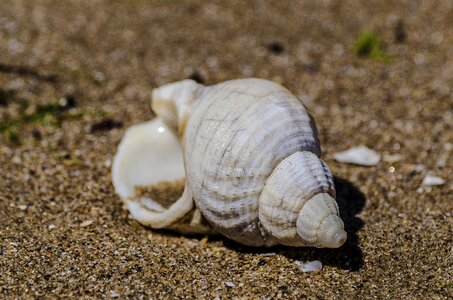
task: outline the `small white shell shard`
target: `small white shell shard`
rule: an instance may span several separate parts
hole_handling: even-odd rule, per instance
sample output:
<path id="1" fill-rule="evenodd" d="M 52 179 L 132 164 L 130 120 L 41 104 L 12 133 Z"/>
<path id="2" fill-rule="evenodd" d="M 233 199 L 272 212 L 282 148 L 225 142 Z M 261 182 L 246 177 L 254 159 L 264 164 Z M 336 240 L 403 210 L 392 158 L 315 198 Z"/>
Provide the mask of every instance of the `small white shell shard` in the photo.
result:
<path id="1" fill-rule="evenodd" d="M 388 154 L 383 156 L 383 161 L 390 163 L 393 163 L 401 161 L 404 157 L 402 155 L 398 154 Z"/>
<path id="2" fill-rule="evenodd" d="M 322 270 L 322 264 L 320 261 L 314 260 L 316 261 L 313 261 L 305 263 L 305 264 L 299 261 L 295 261 L 295 264 L 299 267 L 302 272 L 318 272 Z"/>
<path id="3" fill-rule="evenodd" d="M 422 182 L 422 185 L 425 186 L 437 186 L 445 184 L 445 180 L 443 178 L 429 174 L 425 176 Z"/>
<path id="4" fill-rule="evenodd" d="M 351 148 L 345 151 L 339 152 L 334 154 L 333 158 L 338 161 L 345 163 L 350 163 L 365 166 L 374 166 L 378 164 L 381 158 L 381 156 L 375 151 L 365 146 L 361 145 L 361 146 Z"/>

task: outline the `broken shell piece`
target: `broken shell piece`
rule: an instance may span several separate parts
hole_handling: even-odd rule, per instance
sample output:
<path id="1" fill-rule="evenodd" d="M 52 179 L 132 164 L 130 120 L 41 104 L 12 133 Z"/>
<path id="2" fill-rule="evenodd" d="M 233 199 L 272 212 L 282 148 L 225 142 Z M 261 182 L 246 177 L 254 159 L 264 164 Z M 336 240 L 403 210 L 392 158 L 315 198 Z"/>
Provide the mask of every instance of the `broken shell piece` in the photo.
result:
<path id="1" fill-rule="evenodd" d="M 91 223 L 92 225 L 94 221 L 92 220 L 87 220 L 83 222 L 80 224 L 80 227 L 86 227 L 91 225 Z"/>
<path id="2" fill-rule="evenodd" d="M 333 158 L 338 161 L 345 163 L 350 163 L 365 166 L 374 166 L 378 164 L 381 158 L 381 156 L 375 151 L 365 146 L 361 145 L 361 146 L 351 148 L 345 151 L 339 152 L 334 154 Z"/>
<path id="3" fill-rule="evenodd" d="M 300 268 L 302 272 L 317 272 L 321 271 L 322 267 L 322 263 L 320 261 L 316 260 L 314 261 L 313 261 L 305 263 L 305 264 L 299 261 L 295 261 L 296 265 Z"/>
<path id="4" fill-rule="evenodd" d="M 445 180 L 443 178 L 436 176 L 428 174 L 423 178 L 422 185 L 425 186 L 437 186 L 445 184 Z"/>
<path id="5" fill-rule="evenodd" d="M 393 163 L 401 161 L 403 158 L 403 156 L 399 154 L 387 154 L 383 156 L 383 161 L 390 163 Z"/>
<path id="6" fill-rule="evenodd" d="M 182 201 L 175 202 L 167 211 L 158 203 L 151 199 L 143 198 L 138 201 L 128 200 L 135 196 L 135 187 L 140 186 L 146 186 L 165 181 L 171 181 L 184 178 L 184 168 L 182 150 L 177 138 L 159 117 L 151 121 L 136 125 L 128 129 L 119 146 L 112 165 L 112 179 L 116 192 L 124 199 L 125 203 L 133 218 L 143 223 L 156 228 L 166 227 L 186 214 L 192 207 L 192 196 L 188 189 L 181 197 Z"/>
<path id="7" fill-rule="evenodd" d="M 26 210 L 28 207 L 28 205 L 18 205 L 18 208 L 22 210 Z"/>

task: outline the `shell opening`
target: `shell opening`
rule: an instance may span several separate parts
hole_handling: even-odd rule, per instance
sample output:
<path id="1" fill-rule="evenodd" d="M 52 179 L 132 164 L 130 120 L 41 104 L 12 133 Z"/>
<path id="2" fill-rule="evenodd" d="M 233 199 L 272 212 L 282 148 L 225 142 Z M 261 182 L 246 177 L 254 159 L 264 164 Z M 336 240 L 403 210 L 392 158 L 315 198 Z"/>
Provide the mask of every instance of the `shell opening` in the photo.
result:
<path id="1" fill-rule="evenodd" d="M 154 199 L 136 197 L 136 189 L 140 186 L 147 186 L 164 181 L 173 181 L 185 177 L 182 149 L 178 139 L 159 117 L 150 121 L 130 127 L 126 132 L 119 146 L 112 165 L 112 179 L 115 190 L 128 208 L 133 218 L 144 224 L 157 228 L 165 227 L 183 216 L 193 208 L 191 191 L 186 187 L 182 196 L 166 209 Z"/>

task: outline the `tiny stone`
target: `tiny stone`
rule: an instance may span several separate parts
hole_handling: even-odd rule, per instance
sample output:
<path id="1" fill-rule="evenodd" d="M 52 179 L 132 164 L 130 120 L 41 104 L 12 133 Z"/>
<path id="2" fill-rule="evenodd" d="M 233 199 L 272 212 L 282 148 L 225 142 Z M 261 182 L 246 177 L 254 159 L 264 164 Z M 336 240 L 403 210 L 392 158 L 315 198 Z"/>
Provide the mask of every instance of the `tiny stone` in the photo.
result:
<path id="1" fill-rule="evenodd" d="M 12 162 L 15 164 L 20 164 L 22 161 L 20 157 L 16 155 L 12 158 Z"/>
<path id="2" fill-rule="evenodd" d="M 443 34 L 440 32 L 435 32 L 431 34 L 431 42 L 436 45 L 438 45 L 442 43 L 443 41 Z"/>
<path id="3" fill-rule="evenodd" d="M 426 175 L 422 182 L 422 185 L 427 186 L 436 186 L 443 185 L 445 182 L 445 180 L 440 177 L 428 174 L 429 175 Z"/>
<path id="4" fill-rule="evenodd" d="M 230 288 L 236 287 L 235 286 L 235 284 L 231 282 L 225 282 L 225 285 Z"/>
<path id="5" fill-rule="evenodd" d="M 80 227 L 86 227 L 90 225 L 95 221 L 92 220 L 87 220 L 85 221 L 80 224 Z"/>
<path id="6" fill-rule="evenodd" d="M 110 295 L 112 298 L 116 298 L 120 296 L 120 294 L 115 291 L 110 291 Z"/>
<path id="7" fill-rule="evenodd" d="M 26 210 L 28 206 L 26 205 L 19 205 L 18 208 L 22 210 Z"/>
<path id="8" fill-rule="evenodd" d="M 423 54 L 419 53 L 415 54 L 414 58 L 414 62 L 418 65 L 423 64 L 425 62 L 425 58 Z"/>
<path id="9" fill-rule="evenodd" d="M 50 224 L 48 227 L 49 230 L 55 229 L 57 226 L 53 224 Z"/>
<path id="10" fill-rule="evenodd" d="M 436 161 L 436 165 L 439 167 L 445 167 L 447 163 L 447 161 L 449 154 L 447 153 L 442 153 Z"/>
<path id="11" fill-rule="evenodd" d="M 106 159 L 104 164 L 105 164 L 106 167 L 109 168 L 111 167 L 111 163 L 112 163 L 111 159 Z"/>
<path id="12" fill-rule="evenodd" d="M 424 165 L 420 164 L 416 164 L 414 165 L 413 166 L 413 170 L 416 172 L 420 172 L 424 171 L 426 167 Z"/>
<path id="13" fill-rule="evenodd" d="M 271 253 L 266 253 L 260 254 L 265 257 L 276 256 L 276 253 L 275 252 L 269 252 Z"/>
<path id="14" fill-rule="evenodd" d="M 261 258 L 258 262 L 258 265 L 261 266 L 265 265 L 266 264 L 266 260 L 262 259 Z"/>
<path id="15" fill-rule="evenodd" d="M 390 163 L 392 163 L 400 161 L 403 159 L 403 156 L 399 154 L 387 154 L 383 156 L 383 161 Z"/>
<path id="16" fill-rule="evenodd" d="M 373 166 L 377 165 L 381 158 L 379 154 L 373 150 L 366 147 L 362 145 L 363 146 L 354 147 L 342 152 L 335 153 L 333 158 L 339 162 L 350 163 L 365 166 Z"/>

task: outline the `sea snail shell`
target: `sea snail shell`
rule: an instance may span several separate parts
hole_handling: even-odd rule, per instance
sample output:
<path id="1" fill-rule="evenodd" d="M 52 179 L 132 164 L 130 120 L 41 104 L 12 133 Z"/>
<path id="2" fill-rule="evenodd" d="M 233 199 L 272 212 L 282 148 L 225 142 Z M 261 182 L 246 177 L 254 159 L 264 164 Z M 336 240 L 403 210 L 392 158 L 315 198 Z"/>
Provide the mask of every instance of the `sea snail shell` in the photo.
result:
<path id="1" fill-rule="evenodd" d="M 269 246 L 277 244 L 337 248 L 345 242 L 346 236 L 335 198 L 335 189 L 332 176 L 326 164 L 320 158 L 320 147 L 314 122 L 301 102 L 286 89 L 276 83 L 259 79 L 241 79 L 228 81 L 212 86 L 204 86 L 191 80 L 185 80 L 154 89 L 152 93 L 152 108 L 158 117 L 149 122 L 134 126 L 128 129 L 119 146 L 112 168 L 113 183 L 116 191 L 125 203 L 132 217 L 141 223 L 156 228 L 171 227 L 191 212 L 192 221 L 184 231 L 201 232 L 208 230 L 200 221 L 204 217 L 215 231 L 237 242 L 252 246 Z M 135 196 L 134 186 L 173 180 L 185 177 L 184 194 L 168 208 L 151 199 L 142 199 Z"/>

